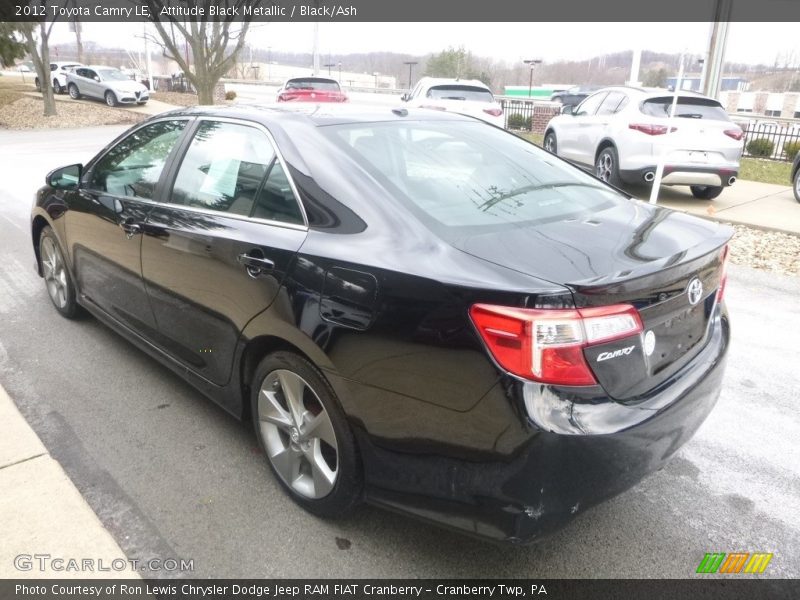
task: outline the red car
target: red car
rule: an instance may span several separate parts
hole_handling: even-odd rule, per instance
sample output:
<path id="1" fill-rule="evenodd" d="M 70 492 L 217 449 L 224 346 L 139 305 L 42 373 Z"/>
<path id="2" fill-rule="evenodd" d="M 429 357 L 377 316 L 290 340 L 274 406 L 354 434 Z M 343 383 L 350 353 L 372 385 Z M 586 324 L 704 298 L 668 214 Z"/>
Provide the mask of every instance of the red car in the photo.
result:
<path id="1" fill-rule="evenodd" d="M 342 92 L 339 83 L 334 79 L 319 77 L 298 77 L 286 81 L 277 93 L 277 102 L 348 102 L 348 96 Z"/>

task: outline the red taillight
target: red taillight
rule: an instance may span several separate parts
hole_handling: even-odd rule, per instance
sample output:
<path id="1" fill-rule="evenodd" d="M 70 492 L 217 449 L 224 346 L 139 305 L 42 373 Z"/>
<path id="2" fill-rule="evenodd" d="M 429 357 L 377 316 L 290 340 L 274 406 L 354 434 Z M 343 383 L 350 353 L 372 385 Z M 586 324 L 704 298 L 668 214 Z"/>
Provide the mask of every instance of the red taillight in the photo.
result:
<path id="1" fill-rule="evenodd" d="M 493 108 L 489 109 L 483 109 L 484 112 L 492 116 L 496 117 L 500 116 L 504 113 L 503 112 L 502 108 Z"/>
<path id="2" fill-rule="evenodd" d="M 717 292 L 716 302 L 718 303 L 722 301 L 724 297 L 724 294 L 727 281 L 727 268 L 729 257 L 729 246 L 725 245 L 721 252 L 721 264 L 722 262 L 719 285 Z"/>
<path id="3" fill-rule="evenodd" d="M 584 357 L 583 349 L 588 346 L 605 343 L 642 332 L 642 324 L 638 313 L 632 305 L 618 305 L 581 309 L 527 309 L 481 304 L 475 304 L 470 309 L 470 317 L 491 354 L 502 368 L 520 377 L 551 384 L 578 386 L 595 385 L 597 382 Z"/>
<path id="4" fill-rule="evenodd" d="M 724 133 L 726 135 L 737 141 L 743 140 L 744 133 L 741 128 L 737 128 L 725 130 Z"/>
<path id="5" fill-rule="evenodd" d="M 629 129 L 636 130 L 651 136 L 667 134 L 668 127 L 664 125 L 650 124 L 629 124 Z M 668 130 L 672 132 L 676 131 L 678 127 L 673 127 Z"/>

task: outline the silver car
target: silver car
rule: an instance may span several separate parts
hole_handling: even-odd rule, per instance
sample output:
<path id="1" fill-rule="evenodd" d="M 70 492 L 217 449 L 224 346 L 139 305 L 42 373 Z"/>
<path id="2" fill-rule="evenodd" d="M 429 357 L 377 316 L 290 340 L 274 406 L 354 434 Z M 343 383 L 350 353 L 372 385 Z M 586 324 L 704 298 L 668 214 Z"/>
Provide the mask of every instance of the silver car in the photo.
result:
<path id="1" fill-rule="evenodd" d="M 667 91 L 620 86 L 602 89 L 589 96 L 576 107 L 566 107 L 562 114 L 552 119 L 545 128 L 544 149 L 566 159 L 593 169 L 598 178 L 618 186 L 624 183 L 649 183 L 653 181 L 659 157 L 666 152 L 662 185 L 689 185 L 695 198 L 710 199 L 717 197 L 725 187 L 734 184 L 738 175 L 743 146 L 743 132 L 729 117 L 718 101 L 689 91 L 680 91 L 673 124 L 667 125 L 673 97 L 672 93 Z"/>
<path id="2" fill-rule="evenodd" d="M 145 86 L 131 79 L 118 69 L 104 66 L 89 66 L 77 68 L 67 74 L 67 89 L 71 98 L 78 99 L 84 96 L 103 100 L 110 106 L 139 104 L 143 106 L 149 99 L 149 91 Z"/>

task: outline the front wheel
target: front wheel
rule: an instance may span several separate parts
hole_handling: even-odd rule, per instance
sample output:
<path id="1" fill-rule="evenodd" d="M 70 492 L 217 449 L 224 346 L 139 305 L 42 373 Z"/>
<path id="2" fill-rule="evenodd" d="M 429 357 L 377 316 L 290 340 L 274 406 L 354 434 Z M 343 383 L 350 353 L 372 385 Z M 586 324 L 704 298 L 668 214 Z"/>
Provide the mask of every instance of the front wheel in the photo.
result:
<path id="1" fill-rule="evenodd" d="M 117 100 L 115 94 L 110 90 L 108 90 L 105 94 L 105 99 L 106 103 L 109 107 L 113 107 L 117 106 Z"/>
<path id="2" fill-rule="evenodd" d="M 794 176 L 794 181 L 793 190 L 796 201 L 800 203 L 800 169 L 799 167 Z"/>
<path id="3" fill-rule="evenodd" d="M 612 145 L 603 149 L 598 156 L 596 162 L 596 175 L 598 179 L 615 186 L 619 187 L 621 183 L 619 175 L 619 161 L 617 151 Z"/>
<path id="4" fill-rule="evenodd" d="M 293 352 L 278 351 L 265 357 L 255 372 L 252 388 L 251 403 L 253 419 L 257 437 L 267 456 L 271 469 L 282 486 L 294 501 L 310 512 L 322 517 L 336 517 L 346 514 L 360 502 L 362 491 L 362 471 L 355 440 L 333 390 L 323 376 L 311 363 Z"/>
<path id="5" fill-rule="evenodd" d="M 77 100 L 81 98 L 81 94 L 79 92 L 77 85 L 73 83 L 68 84 L 68 89 L 69 95 L 72 99 Z"/>
<path id="6" fill-rule="evenodd" d="M 76 300 L 76 291 L 67 267 L 58 241 L 52 229 L 46 225 L 40 234 L 39 249 L 42 270 L 48 294 L 53 304 L 60 314 L 66 318 L 73 318 L 79 314 L 79 307 Z"/>
<path id="7" fill-rule="evenodd" d="M 557 154 L 557 140 L 556 136 L 554 132 L 551 131 L 546 134 L 544 139 L 543 148 L 548 152 L 553 154 Z"/>
<path id="8" fill-rule="evenodd" d="M 722 193 L 724 187 L 718 186 L 706 186 L 694 185 L 689 187 L 694 198 L 709 200 L 716 198 Z"/>

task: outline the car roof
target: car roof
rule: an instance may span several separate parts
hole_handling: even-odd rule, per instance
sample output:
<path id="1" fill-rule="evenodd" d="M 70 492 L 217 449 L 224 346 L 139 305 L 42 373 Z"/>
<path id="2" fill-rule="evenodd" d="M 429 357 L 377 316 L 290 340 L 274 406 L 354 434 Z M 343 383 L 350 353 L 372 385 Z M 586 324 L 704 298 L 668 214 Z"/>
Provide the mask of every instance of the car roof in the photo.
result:
<path id="1" fill-rule="evenodd" d="M 623 91 L 639 95 L 646 98 L 653 98 L 671 96 L 673 95 L 673 91 L 664 88 L 644 87 L 621 85 L 609 86 L 597 89 L 596 92 L 607 91 Z M 704 98 L 709 100 L 718 101 L 714 99 L 694 91 L 688 90 L 680 90 L 678 96 Z"/>
<path id="2" fill-rule="evenodd" d="M 244 104 L 213 106 L 199 106 L 183 108 L 157 115 L 156 119 L 166 116 L 200 116 L 236 118 L 255 121 L 267 125 L 290 121 L 303 122 L 315 126 L 384 122 L 417 121 L 458 121 L 475 122 L 477 119 L 451 112 L 401 106 L 384 106 L 353 103 L 343 104 L 319 103 L 305 103 L 299 104 L 288 103 L 284 104 Z"/>
<path id="3" fill-rule="evenodd" d="M 51 61 L 51 64 L 54 64 L 60 66 L 72 65 L 75 66 L 84 66 L 83 64 L 77 61 Z"/>
<path id="4" fill-rule="evenodd" d="M 440 85 L 463 85 L 479 87 L 491 91 L 489 87 L 479 80 L 475 79 L 442 78 L 424 77 L 419 80 L 418 84 L 421 83 L 429 87 Z"/>

